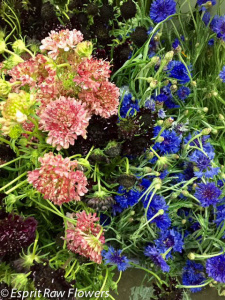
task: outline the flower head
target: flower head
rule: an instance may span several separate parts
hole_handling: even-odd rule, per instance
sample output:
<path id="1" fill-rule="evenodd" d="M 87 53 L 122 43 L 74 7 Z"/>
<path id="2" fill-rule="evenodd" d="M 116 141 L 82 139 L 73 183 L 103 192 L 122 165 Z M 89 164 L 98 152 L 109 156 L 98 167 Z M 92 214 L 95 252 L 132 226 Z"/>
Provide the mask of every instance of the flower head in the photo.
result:
<path id="1" fill-rule="evenodd" d="M 74 80 L 77 84 L 81 84 L 82 88 L 85 89 L 92 89 L 93 91 L 97 91 L 102 81 L 107 81 L 109 77 L 111 72 L 110 69 L 110 63 L 103 60 L 99 60 L 92 58 L 83 60 L 79 65 L 78 64 L 77 71 L 78 75 L 74 78 Z"/>
<path id="2" fill-rule="evenodd" d="M 116 250 L 112 247 L 110 246 L 108 250 L 108 251 L 103 250 L 102 253 L 102 255 L 105 261 L 105 263 L 110 264 L 116 265 L 119 271 L 125 271 L 129 266 L 129 261 L 126 256 L 122 255 L 121 256 L 122 250 Z"/>
<path id="3" fill-rule="evenodd" d="M 223 283 L 225 283 L 225 254 L 222 254 L 222 255 L 214 257 L 209 258 L 206 262 L 206 271 L 208 275 L 209 276 L 213 278 L 216 281 Z"/>
<path id="4" fill-rule="evenodd" d="M 201 183 L 197 185 L 196 191 L 194 195 L 201 203 L 202 207 L 206 207 L 210 205 L 215 205 L 218 201 L 219 203 L 219 198 L 222 192 L 221 191 L 218 187 L 217 189 L 216 184 L 208 182 L 210 183 Z"/>
<path id="5" fill-rule="evenodd" d="M 179 88 L 177 92 L 177 96 L 182 100 L 184 100 L 188 97 L 190 93 L 190 89 L 187 87 L 182 86 L 182 87 Z"/>
<path id="6" fill-rule="evenodd" d="M 211 22 L 211 26 L 213 31 L 216 33 L 217 33 L 217 37 L 220 38 L 225 41 L 225 15 L 220 17 L 216 16 L 215 16 L 213 22 Z M 216 20 L 215 18 L 216 17 Z"/>
<path id="7" fill-rule="evenodd" d="M 168 66 L 167 67 L 168 71 L 167 71 L 169 76 L 178 80 L 180 82 L 178 83 L 184 84 L 188 83 L 190 80 L 188 72 L 185 66 L 182 62 L 173 60 L 174 61 L 169 62 Z"/>
<path id="8" fill-rule="evenodd" d="M 197 3 L 200 7 L 201 5 L 201 10 L 206 10 L 207 8 L 211 8 L 210 7 L 215 5 L 216 4 L 216 0 L 209 0 L 211 1 L 207 0 L 197 0 Z"/>
<path id="9" fill-rule="evenodd" d="M 10 80 L 11 83 L 17 82 L 19 83 L 15 86 L 18 88 L 18 87 L 28 85 L 29 87 L 33 87 L 36 88 L 41 84 L 49 77 L 55 77 L 56 75 L 56 70 L 49 64 L 48 64 L 47 60 L 43 55 L 39 54 L 36 57 L 20 63 L 16 66 L 11 69 L 8 73 L 12 78 Z"/>
<path id="10" fill-rule="evenodd" d="M 126 191 L 126 190 L 123 186 L 119 186 L 118 191 L 121 195 L 116 195 L 115 198 L 116 202 L 120 205 L 121 208 L 125 209 L 129 207 L 129 206 L 133 206 L 134 204 L 138 203 L 138 201 L 140 194 L 137 190 L 132 189 L 128 191 Z"/>
<path id="11" fill-rule="evenodd" d="M 63 203 L 68 202 L 74 200 L 79 201 L 81 196 L 88 192 L 86 187 L 87 183 L 87 179 L 82 171 L 77 170 L 78 162 L 76 161 L 72 161 L 68 158 L 63 159 L 61 155 L 54 156 L 53 153 L 47 153 L 42 157 L 38 159 L 41 164 L 40 169 L 28 172 L 28 182 L 32 184 L 36 189 L 44 195 L 44 199 L 48 199 L 54 202 L 54 204 L 60 205 Z"/>
<path id="12" fill-rule="evenodd" d="M 150 16 L 152 20 L 156 23 L 158 23 L 164 20 L 171 15 L 172 15 L 176 13 L 176 2 L 173 0 L 155 0 L 151 5 L 150 12 Z"/>
<path id="13" fill-rule="evenodd" d="M 224 65 L 220 73 L 219 72 L 219 76 L 223 83 L 225 83 L 225 67 Z"/>
<path id="14" fill-rule="evenodd" d="M 120 109 L 120 113 L 121 117 L 125 118 L 126 117 L 128 112 L 129 112 L 129 116 L 133 116 L 136 111 L 139 111 L 139 106 L 138 101 L 137 99 L 133 99 L 133 97 L 131 93 L 126 93 L 123 98 Z"/>
<path id="15" fill-rule="evenodd" d="M 86 105 L 78 101 L 73 98 L 67 98 L 62 96 L 54 101 L 50 102 L 42 112 L 40 116 L 40 128 L 45 131 L 49 131 L 48 135 L 47 142 L 58 150 L 62 148 L 66 149 L 69 148 L 69 145 L 74 145 L 74 141 L 76 140 L 79 135 L 86 137 L 86 129 L 89 123 L 90 117 L 86 109 Z"/>
<path id="16" fill-rule="evenodd" d="M 81 213 L 76 213 L 77 221 L 76 225 L 68 221 L 67 223 L 66 238 L 67 245 L 68 249 L 83 256 L 88 258 L 93 261 L 99 264 L 102 262 L 102 257 L 101 253 L 103 249 L 103 245 L 105 242 L 105 240 L 102 226 L 96 222 L 100 221 L 94 212 L 93 216 L 90 212 L 88 215 L 85 211 L 79 212 Z M 75 214 L 71 214 L 69 218 L 73 218 Z"/>
<path id="17" fill-rule="evenodd" d="M 182 281 L 183 285 L 201 285 L 205 279 L 204 268 L 202 264 L 196 263 L 193 261 L 187 260 L 186 265 L 183 269 Z M 201 291 L 202 288 L 201 287 L 199 288 L 192 288 L 190 289 L 193 293 Z"/>
<path id="18" fill-rule="evenodd" d="M 145 249 L 144 254 L 152 260 L 155 265 L 161 268 L 163 272 L 169 272 L 170 268 L 168 264 L 167 264 L 165 260 L 162 256 L 158 249 L 154 246 L 148 245 Z"/>
<path id="19" fill-rule="evenodd" d="M 93 113 L 102 116 L 100 117 L 108 118 L 112 115 L 116 114 L 118 110 L 119 100 L 119 89 L 112 83 L 107 81 L 103 81 L 100 85 L 97 91 L 83 89 L 79 94 L 78 96 L 81 101 L 82 99 L 82 102 L 86 103 L 88 109 Z"/>
<path id="20" fill-rule="evenodd" d="M 154 146 L 154 149 L 159 150 L 160 154 L 173 154 L 178 152 L 180 148 L 181 140 L 182 139 L 178 136 L 177 136 L 176 132 L 172 130 L 173 131 L 168 130 L 164 130 L 162 134 L 161 135 L 164 139 L 161 143 L 157 142 Z M 156 137 L 160 131 L 161 127 L 158 126 L 154 128 L 154 136 Z"/>
<path id="21" fill-rule="evenodd" d="M 51 58 L 56 59 L 57 57 L 60 53 L 60 51 L 67 52 L 70 50 L 75 48 L 78 43 L 82 42 L 83 38 L 83 36 L 81 32 L 74 29 L 70 32 L 67 28 L 66 30 L 62 30 L 58 32 L 54 31 L 49 32 L 49 36 L 42 40 L 42 44 L 40 47 L 41 50 L 45 50 L 49 51 L 48 54 Z"/>
<path id="22" fill-rule="evenodd" d="M 171 229 L 167 231 L 162 231 L 159 238 L 155 242 L 155 244 L 158 250 L 162 253 L 166 252 L 169 248 L 173 248 L 171 250 L 174 252 L 182 252 L 184 242 L 183 241 L 182 235 L 177 231 L 173 229 Z"/>
<path id="23" fill-rule="evenodd" d="M 37 226 L 37 221 L 32 217 L 25 219 L 20 216 L 10 214 L 0 221 L 0 257 L 6 256 L 10 258 L 13 257 L 18 257 L 23 248 L 27 248 L 30 244 L 34 242 L 35 237 L 35 233 Z"/>

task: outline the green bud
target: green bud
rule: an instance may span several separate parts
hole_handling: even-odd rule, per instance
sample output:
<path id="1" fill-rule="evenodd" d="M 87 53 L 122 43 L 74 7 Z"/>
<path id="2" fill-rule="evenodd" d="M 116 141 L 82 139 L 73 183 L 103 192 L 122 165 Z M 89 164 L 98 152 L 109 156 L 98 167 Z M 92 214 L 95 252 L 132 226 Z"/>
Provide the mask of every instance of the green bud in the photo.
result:
<path id="1" fill-rule="evenodd" d="M 21 147 L 26 147 L 28 143 L 28 140 L 25 138 L 21 138 L 19 141 L 19 145 L 23 146 Z"/>
<path id="2" fill-rule="evenodd" d="M 21 135 L 22 131 L 22 129 L 20 125 L 16 125 L 12 127 L 11 126 L 10 130 L 9 134 L 8 134 L 10 138 L 15 139 L 16 139 Z"/>
<path id="3" fill-rule="evenodd" d="M 0 79 L 0 97 L 5 98 L 7 97 L 11 90 L 11 84 L 7 81 L 3 80 L 5 79 Z"/>
<path id="4" fill-rule="evenodd" d="M 90 57 L 92 53 L 93 49 L 93 45 L 92 42 L 88 41 L 82 41 L 84 42 L 80 42 L 77 46 L 75 52 L 76 52 L 78 56 L 83 57 Z"/>
<path id="5" fill-rule="evenodd" d="M 191 260 L 195 260 L 195 254 L 193 253 L 189 253 L 188 256 L 189 259 Z"/>
<path id="6" fill-rule="evenodd" d="M 143 170 L 143 172 L 144 174 L 151 173 L 152 169 L 153 168 L 148 167 L 144 167 Z"/>
<path id="7" fill-rule="evenodd" d="M 3 54 L 5 52 L 6 48 L 6 44 L 4 40 L 0 40 L 0 54 Z"/>
<path id="8" fill-rule="evenodd" d="M 211 132 L 211 128 L 206 128 L 202 130 L 201 134 L 203 135 L 207 135 Z"/>
<path id="9" fill-rule="evenodd" d="M 12 47 L 15 53 L 16 52 L 18 54 L 20 54 L 24 52 L 26 48 L 26 46 L 23 40 L 17 40 L 13 43 Z"/>

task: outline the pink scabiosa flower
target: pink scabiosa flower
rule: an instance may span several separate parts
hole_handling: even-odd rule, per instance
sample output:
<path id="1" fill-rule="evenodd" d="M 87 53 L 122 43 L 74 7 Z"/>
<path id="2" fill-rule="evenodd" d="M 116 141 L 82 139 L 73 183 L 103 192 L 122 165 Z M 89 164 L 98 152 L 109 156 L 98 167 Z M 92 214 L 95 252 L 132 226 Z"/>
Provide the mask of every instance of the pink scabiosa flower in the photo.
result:
<path id="1" fill-rule="evenodd" d="M 69 148 L 69 145 L 73 145 L 78 136 L 80 135 L 86 138 L 86 129 L 89 123 L 90 116 L 85 108 L 87 106 L 78 101 L 73 98 L 65 97 L 62 96 L 56 100 L 51 102 L 47 106 L 43 111 L 40 116 L 40 129 L 49 132 L 48 134 L 47 143 L 50 144 L 58 150 L 63 148 L 65 149 Z"/>
<path id="2" fill-rule="evenodd" d="M 119 89 L 112 83 L 107 81 L 103 81 L 100 85 L 97 91 L 95 92 L 92 90 L 87 90 L 83 89 L 79 94 L 79 98 L 83 102 L 87 104 L 87 108 L 94 114 L 100 115 L 101 117 L 108 118 L 112 115 L 116 114 L 118 110 L 119 100 L 119 94 L 120 96 Z"/>
<path id="3" fill-rule="evenodd" d="M 63 159 L 61 155 L 54 156 L 52 152 L 43 155 L 45 156 L 38 159 L 41 164 L 40 169 L 28 172 L 28 182 L 32 184 L 36 189 L 44 195 L 44 199 L 49 199 L 55 204 L 60 205 L 66 202 L 69 202 L 73 200 L 80 201 L 80 197 L 84 195 L 88 191 L 86 187 L 87 183 L 87 179 L 82 171 L 77 170 L 78 165 L 78 161 L 72 161 L 68 158 Z"/>
<path id="4" fill-rule="evenodd" d="M 60 52 L 60 50 L 62 50 L 66 52 L 70 50 L 75 48 L 77 44 L 81 42 L 83 40 L 83 36 L 81 32 L 75 29 L 71 31 L 70 32 L 67 28 L 66 30 L 62 30 L 58 32 L 54 31 L 49 32 L 49 36 L 42 40 L 42 44 L 40 47 L 41 50 L 45 50 L 49 51 L 48 54 L 51 58 L 56 59 Z"/>
<path id="5" fill-rule="evenodd" d="M 92 89 L 93 91 L 97 91 L 102 81 L 106 81 L 109 77 L 111 72 L 110 69 L 110 63 L 102 60 L 99 60 L 92 58 L 89 59 L 86 59 L 81 62 L 78 66 L 77 71 L 78 75 L 74 78 L 74 81 L 82 86 L 85 90 L 88 89 Z"/>
<path id="6" fill-rule="evenodd" d="M 56 70 L 49 64 L 47 60 L 43 55 L 39 54 L 36 57 L 20 63 L 16 66 L 10 70 L 9 69 L 8 74 L 12 77 L 9 82 L 13 83 L 18 82 L 16 86 L 17 88 L 21 86 L 28 85 L 35 88 L 40 84 L 45 81 L 45 80 L 48 76 L 52 77 L 56 76 Z"/>
<path id="7" fill-rule="evenodd" d="M 68 249 L 83 256 L 88 258 L 96 263 L 101 264 L 102 260 L 102 256 L 101 253 L 103 249 L 103 245 L 105 241 L 103 230 L 103 227 L 97 223 L 99 219 L 94 212 L 93 216 L 90 212 L 88 215 L 85 211 L 81 211 L 83 212 L 77 213 L 76 212 L 77 222 L 75 226 L 72 222 L 67 222 L 67 228 L 66 232 L 67 232 L 66 238 L 67 244 Z M 70 214 L 69 217 L 72 218 L 76 215 L 74 214 Z"/>

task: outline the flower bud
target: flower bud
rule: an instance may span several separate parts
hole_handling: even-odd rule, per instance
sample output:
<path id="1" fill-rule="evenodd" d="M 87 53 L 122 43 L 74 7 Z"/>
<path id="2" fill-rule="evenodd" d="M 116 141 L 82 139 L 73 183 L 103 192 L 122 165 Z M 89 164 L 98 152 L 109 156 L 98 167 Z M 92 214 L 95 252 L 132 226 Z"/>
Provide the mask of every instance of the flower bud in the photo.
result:
<path id="1" fill-rule="evenodd" d="M 191 260 L 195 260 L 195 254 L 193 253 L 189 253 L 188 256 L 189 259 Z"/>
<path id="2" fill-rule="evenodd" d="M 161 208 L 158 212 L 159 215 L 163 215 L 164 214 L 164 210 L 162 209 Z"/>
<path id="3" fill-rule="evenodd" d="M 150 153 L 146 153 L 148 154 L 146 155 L 148 160 L 150 160 L 154 157 L 154 153 L 152 152 L 148 152 Z"/>
<path id="4" fill-rule="evenodd" d="M 170 88 L 171 91 L 174 92 L 177 90 L 177 85 L 173 84 Z"/>
<path id="5" fill-rule="evenodd" d="M 164 121 L 162 120 L 158 120 L 157 123 L 158 126 L 161 126 L 162 125 Z"/>
<path id="6" fill-rule="evenodd" d="M 203 112 L 207 113 L 208 111 L 208 107 L 204 107 L 203 110 Z"/>
<path id="7" fill-rule="evenodd" d="M 189 192 L 187 190 L 183 190 L 182 193 L 185 197 L 188 197 L 189 196 Z"/>
<path id="8" fill-rule="evenodd" d="M 156 80 L 152 80 L 150 84 L 150 86 L 153 90 L 154 89 L 157 87 L 158 83 L 158 81 Z"/>
<path id="9" fill-rule="evenodd" d="M 164 137 L 160 136 L 156 139 L 156 142 L 160 143 L 164 141 Z"/>
<path id="10" fill-rule="evenodd" d="M 215 97 L 219 96 L 218 95 L 218 92 L 216 91 L 212 91 L 212 95 Z"/>
<path id="11" fill-rule="evenodd" d="M 174 121 L 174 119 L 170 117 L 168 118 L 163 122 L 163 126 L 166 128 L 172 127 L 171 126 Z"/>
<path id="12" fill-rule="evenodd" d="M 169 62 L 173 59 L 174 53 L 174 51 L 170 51 L 166 53 L 164 59 L 168 62 Z"/>
<path id="13" fill-rule="evenodd" d="M 152 169 L 153 168 L 148 167 L 144 167 L 143 170 L 144 174 L 146 174 L 151 173 Z"/>
<path id="14" fill-rule="evenodd" d="M 5 52 L 6 48 L 6 44 L 4 40 L 0 40 L 0 54 L 3 54 Z"/>
<path id="15" fill-rule="evenodd" d="M 218 114 L 220 115 L 218 116 L 219 120 L 224 121 L 225 119 L 223 115 L 222 114 Z"/>
<path id="16" fill-rule="evenodd" d="M 206 128 L 202 130 L 201 133 L 203 135 L 207 135 L 211 132 L 211 128 Z"/>
<path id="17" fill-rule="evenodd" d="M 15 53 L 16 52 L 18 54 L 20 54 L 24 52 L 26 48 L 26 46 L 23 40 L 17 40 L 13 43 L 12 47 Z"/>
<path id="18" fill-rule="evenodd" d="M 4 98 L 7 97 L 11 90 L 11 84 L 9 82 L 2 79 L 0 79 L 0 97 Z"/>
<path id="19" fill-rule="evenodd" d="M 196 81 L 192 81 L 191 84 L 193 87 L 196 87 L 197 85 Z"/>
<path id="20" fill-rule="evenodd" d="M 186 225 L 187 220 L 186 219 L 182 219 L 181 223 L 184 225 L 185 223 Z"/>
<path id="21" fill-rule="evenodd" d="M 80 42 L 77 46 L 75 52 L 81 57 L 90 57 L 92 53 L 93 49 L 93 45 L 92 42 L 88 41 L 82 41 L 84 42 Z"/>

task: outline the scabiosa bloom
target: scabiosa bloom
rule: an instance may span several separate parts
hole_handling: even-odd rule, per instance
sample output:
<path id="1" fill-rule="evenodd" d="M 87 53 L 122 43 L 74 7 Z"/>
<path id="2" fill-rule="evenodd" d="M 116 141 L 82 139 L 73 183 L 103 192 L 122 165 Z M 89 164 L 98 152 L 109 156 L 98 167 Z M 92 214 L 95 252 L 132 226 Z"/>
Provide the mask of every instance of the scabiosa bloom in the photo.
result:
<path id="1" fill-rule="evenodd" d="M 75 82 L 81 85 L 83 89 L 93 89 L 93 91 L 97 91 L 102 81 L 106 81 L 109 77 L 111 72 L 110 69 L 110 63 L 103 60 L 99 60 L 92 58 L 89 59 L 85 59 L 78 65 L 77 70 L 76 70 L 78 74 L 74 79 Z"/>
<path id="2" fill-rule="evenodd" d="M 129 208 L 127 207 L 132 206 L 137 203 L 140 196 L 140 192 L 139 192 L 136 190 L 132 189 L 128 191 L 122 186 L 119 186 L 118 190 L 117 192 L 122 195 L 116 195 L 115 198 L 116 201 L 120 206 L 123 209 Z"/>
<path id="3" fill-rule="evenodd" d="M 133 97 L 131 93 L 126 93 L 123 98 L 122 103 L 120 109 L 120 113 L 121 117 L 125 118 L 127 116 L 127 112 L 129 116 L 133 116 L 136 111 L 139 111 L 139 106 L 138 101 L 137 99 L 133 99 Z"/>
<path id="4" fill-rule="evenodd" d="M 169 62 L 168 67 L 167 65 L 168 74 L 169 76 L 178 80 L 180 82 L 178 83 L 184 84 L 188 83 L 190 80 L 188 72 L 185 66 L 182 62 L 173 60 L 174 61 Z M 190 67 L 189 68 L 190 70 Z"/>
<path id="5" fill-rule="evenodd" d="M 67 245 L 68 249 L 83 256 L 88 258 L 96 263 L 101 264 L 102 260 L 102 256 L 101 253 L 103 249 L 103 245 L 105 241 L 103 230 L 103 227 L 98 223 L 100 218 L 96 217 L 96 213 L 92 214 L 90 213 L 88 214 L 84 211 L 78 213 L 74 214 L 70 214 L 69 217 L 72 218 L 76 215 L 77 219 L 76 225 L 68 221 L 67 223 L 66 238 Z"/>
<path id="6" fill-rule="evenodd" d="M 162 232 L 161 232 L 160 236 L 156 241 L 155 239 L 155 244 L 158 250 L 162 253 L 166 252 L 169 248 L 172 248 L 171 251 L 176 252 L 182 252 L 184 242 L 183 241 L 182 235 L 177 231 L 173 229 L 170 229 L 170 230 Z M 167 258 L 171 257 L 170 253 L 169 252 Z"/>
<path id="7" fill-rule="evenodd" d="M 36 88 L 41 84 L 48 78 L 54 78 L 56 75 L 56 71 L 53 67 L 49 65 L 47 60 L 43 55 L 39 54 L 34 58 L 32 58 L 26 61 L 22 62 L 10 70 L 8 73 L 11 77 L 10 82 L 13 83 L 17 82 L 19 83 L 15 86 L 16 88 L 27 85 L 31 87 L 35 87 Z"/>
<path id="8" fill-rule="evenodd" d="M 225 254 L 222 254 L 222 255 L 210 258 L 206 261 L 206 271 L 208 275 L 209 276 L 213 278 L 216 281 L 220 282 L 225 283 Z"/>
<path id="9" fill-rule="evenodd" d="M 13 258 L 18 257 L 23 248 L 27 248 L 30 244 L 34 242 L 35 238 L 35 233 L 37 226 L 37 221 L 32 217 L 25 219 L 18 215 L 9 214 L 5 218 L 0 220 L 0 257 L 6 256 L 8 258 Z"/>
<path id="10" fill-rule="evenodd" d="M 204 283 L 205 278 L 204 269 L 203 265 L 202 265 L 193 261 L 187 260 L 185 267 L 183 269 L 182 281 L 183 285 L 200 285 Z M 193 293 L 201 291 L 203 289 L 200 287 L 196 288 L 192 288 L 190 289 Z"/>
<path id="11" fill-rule="evenodd" d="M 169 266 L 164 259 L 161 254 L 155 246 L 148 245 L 145 249 L 144 254 L 145 256 L 150 257 L 150 258 L 154 263 L 157 266 L 161 268 L 163 272 L 169 272 L 170 268 Z"/>
<path id="12" fill-rule="evenodd" d="M 217 186 L 213 183 L 209 182 L 207 183 L 201 183 L 197 185 L 196 191 L 194 195 L 201 203 L 202 207 L 206 207 L 210 205 L 214 205 L 218 203 L 216 202 L 219 202 L 219 198 L 221 194 L 222 193 L 220 189 L 216 187 Z"/>
<path id="13" fill-rule="evenodd" d="M 212 23 L 211 22 L 212 28 L 212 29 L 216 34 L 217 32 L 217 37 L 220 38 L 225 41 L 225 15 L 220 17 L 216 16 L 214 18 L 215 19 L 212 25 Z M 215 18 L 216 17 L 216 20 Z"/>
<path id="14" fill-rule="evenodd" d="M 223 83 L 225 83 L 225 66 L 223 66 L 222 70 L 219 74 L 219 76 Z M 224 26 L 225 26 L 225 25 L 224 24 Z"/>
<path id="15" fill-rule="evenodd" d="M 171 15 L 175 14 L 176 12 L 176 2 L 172 0 L 155 0 L 151 5 L 150 12 L 150 16 L 152 20 L 156 23 L 158 23 L 164 20 Z"/>
<path id="16" fill-rule="evenodd" d="M 77 170 L 78 162 L 76 161 L 72 161 L 68 158 L 63 159 L 62 155 L 53 156 L 55 155 L 51 152 L 38 159 L 41 164 L 40 169 L 28 172 L 28 182 L 32 184 L 36 189 L 44 195 L 44 199 L 48 199 L 54 202 L 54 204 L 60 205 L 63 203 L 68 202 L 74 200 L 79 201 L 81 196 L 83 196 L 88 191 L 86 187 L 87 183 L 87 179 L 82 171 Z"/>
<path id="17" fill-rule="evenodd" d="M 47 144 L 50 144 L 58 150 L 63 148 L 65 149 L 69 148 L 69 145 L 73 145 L 78 136 L 80 135 L 85 138 L 86 136 L 86 129 L 89 123 L 90 115 L 86 109 L 86 105 L 81 103 L 80 101 L 77 101 L 73 98 L 68 98 L 61 96 L 60 98 L 54 101 L 50 102 L 47 106 L 42 112 L 40 116 L 40 129 L 48 132 Z"/>
<path id="18" fill-rule="evenodd" d="M 100 117 L 108 118 L 112 115 L 116 114 L 118 110 L 119 100 L 119 88 L 118 88 L 112 83 L 107 81 L 103 81 L 100 86 L 98 90 L 95 92 L 92 90 L 82 90 L 79 94 L 79 99 L 83 102 L 87 104 L 87 108 L 93 113 L 102 116 Z"/>
<path id="19" fill-rule="evenodd" d="M 185 87 L 183 86 L 179 88 L 177 92 L 177 96 L 181 99 L 179 100 L 184 100 L 189 96 L 190 92 L 191 92 L 189 88 L 187 87 Z"/>
<path id="20" fill-rule="evenodd" d="M 104 259 L 106 264 L 109 264 L 116 265 L 119 271 L 125 271 L 129 266 L 129 261 L 126 256 L 122 255 L 121 256 L 122 250 L 116 250 L 112 247 L 110 246 L 108 250 L 108 251 L 103 250 L 102 253 L 103 259 Z"/>
<path id="21" fill-rule="evenodd" d="M 41 50 L 45 51 L 45 50 L 49 51 L 48 54 L 51 58 L 56 59 L 60 52 L 60 50 L 62 50 L 66 52 L 70 50 L 75 48 L 77 44 L 81 42 L 83 40 L 83 36 L 81 32 L 74 29 L 70 32 L 69 29 L 65 29 L 67 30 L 62 30 L 58 32 L 54 31 L 50 32 L 48 37 L 47 37 L 41 41 L 42 45 L 40 47 Z"/>
<path id="22" fill-rule="evenodd" d="M 181 142 L 181 137 L 177 136 L 176 132 L 172 130 L 164 130 L 162 134 L 161 135 L 164 139 L 165 140 L 160 143 L 158 142 L 154 145 L 154 149 L 160 151 L 160 154 L 171 154 L 176 153 L 179 151 Z M 156 137 L 160 131 L 161 129 L 161 127 L 160 126 L 156 126 L 154 129 L 154 137 Z"/>

